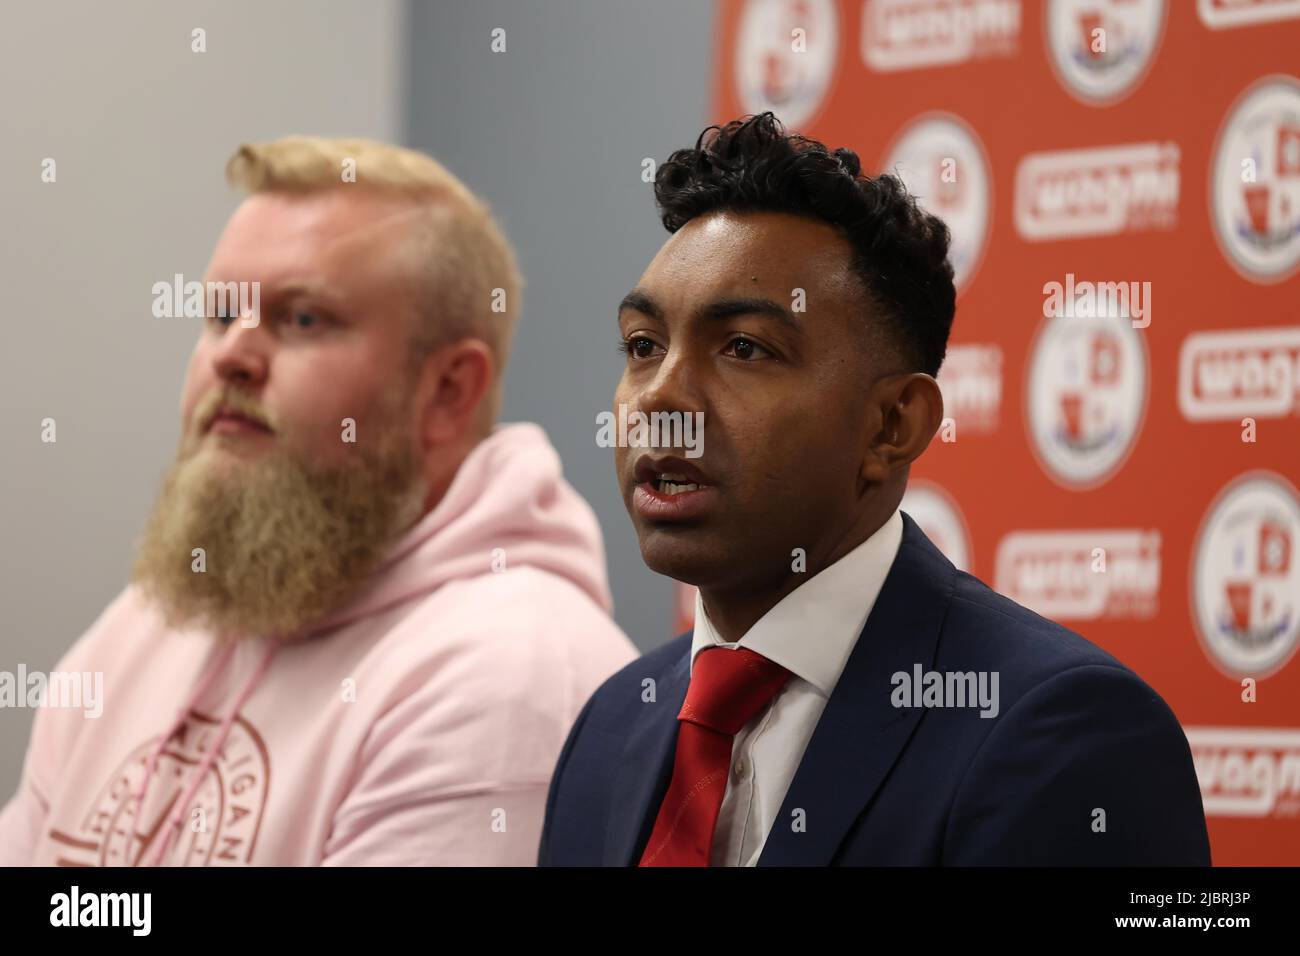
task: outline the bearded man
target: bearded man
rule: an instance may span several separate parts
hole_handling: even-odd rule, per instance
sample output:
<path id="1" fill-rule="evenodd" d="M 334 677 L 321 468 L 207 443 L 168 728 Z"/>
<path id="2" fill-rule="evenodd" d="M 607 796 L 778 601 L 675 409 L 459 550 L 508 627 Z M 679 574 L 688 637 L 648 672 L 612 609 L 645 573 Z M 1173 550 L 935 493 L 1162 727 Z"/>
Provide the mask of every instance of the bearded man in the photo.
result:
<path id="1" fill-rule="evenodd" d="M 534 424 L 496 425 L 502 374 L 521 300 L 514 254 L 483 203 L 434 159 L 414 151 L 370 141 L 293 137 L 236 151 L 226 177 L 249 194 L 226 224 L 206 273 L 206 288 L 253 288 L 255 308 L 210 308 L 191 358 L 182 395 L 180 448 L 145 528 L 130 583 L 59 663 L 57 671 L 103 674 L 102 716 L 43 706 L 38 712 L 18 792 L 0 814 L 0 864 L 117 865 L 528 864 L 534 861 L 550 773 L 579 707 L 601 681 L 636 655 L 612 620 L 599 527 L 589 507 L 563 479 L 557 453 Z"/>

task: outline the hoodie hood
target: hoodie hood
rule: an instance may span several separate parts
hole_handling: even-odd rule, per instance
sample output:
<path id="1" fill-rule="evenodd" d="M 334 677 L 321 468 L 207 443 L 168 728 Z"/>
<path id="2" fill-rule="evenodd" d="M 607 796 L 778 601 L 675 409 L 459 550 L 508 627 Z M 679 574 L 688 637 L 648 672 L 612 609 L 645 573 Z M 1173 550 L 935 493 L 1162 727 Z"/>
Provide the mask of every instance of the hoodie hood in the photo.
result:
<path id="1" fill-rule="evenodd" d="M 601 531 L 595 515 L 580 495 L 564 480 L 559 457 L 541 427 L 528 423 L 500 424 L 464 459 L 443 499 L 400 538 L 360 592 L 345 605 L 308 630 L 308 635 L 333 629 L 429 593 L 450 581 L 526 566 L 558 575 L 576 585 L 607 613 L 612 610 Z"/>

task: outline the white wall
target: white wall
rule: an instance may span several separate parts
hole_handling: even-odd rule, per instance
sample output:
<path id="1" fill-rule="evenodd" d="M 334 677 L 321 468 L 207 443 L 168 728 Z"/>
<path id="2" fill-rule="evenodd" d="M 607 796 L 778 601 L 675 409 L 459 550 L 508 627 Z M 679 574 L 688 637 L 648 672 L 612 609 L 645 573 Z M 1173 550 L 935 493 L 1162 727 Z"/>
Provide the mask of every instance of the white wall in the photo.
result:
<path id="1" fill-rule="evenodd" d="M 121 589 L 127 577 L 137 535 L 176 445 L 180 385 L 199 319 L 153 319 L 151 285 L 178 272 L 200 278 L 217 234 L 238 198 L 223 184 L 224 161 L 238 144 L 297 132 L 399 139 L 403 133 L 406 5 L 395 0 L 224 0 L 220 3 L 137 0 L 127 3 L 9 0 L 0 9 L 0 215 L 0 285 L 4 302 L 0 344 L 0 670 L 48 670 Z M 0 804 L 16 787 L 33 715 L 28 709 L 0 709 Z M 45 416 L 56 419 L 57 443 L 42 444 L 40 423 Z M 207 52 L 191 53 L 191 30 L 205 28 Z M 41 183 L 41 162 L 56 159 L 57 183 Z"/>

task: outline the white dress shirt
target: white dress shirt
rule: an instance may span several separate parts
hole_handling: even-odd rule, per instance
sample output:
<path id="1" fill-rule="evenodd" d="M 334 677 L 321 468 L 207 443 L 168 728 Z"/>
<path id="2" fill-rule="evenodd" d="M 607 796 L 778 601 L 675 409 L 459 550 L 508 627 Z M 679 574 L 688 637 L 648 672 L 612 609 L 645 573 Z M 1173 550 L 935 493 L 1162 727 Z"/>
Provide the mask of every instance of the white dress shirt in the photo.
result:
<path id="1" fill-rule="evenodd" d="M 737 642 L 725 643 L 713 628 L 697 591 L 690 667 L 701 650 L 715 646 L 748 648 L 792 671 L 790 679 L 774 699 L 735 735 L 730 771 L 715 830 L 710 863 L 714 866 L 755 866 L 809 741 L 879 593 L 902 540 L 902 520 L 899 509 L 865 542 L 791 592 L 754 624 Z"/>

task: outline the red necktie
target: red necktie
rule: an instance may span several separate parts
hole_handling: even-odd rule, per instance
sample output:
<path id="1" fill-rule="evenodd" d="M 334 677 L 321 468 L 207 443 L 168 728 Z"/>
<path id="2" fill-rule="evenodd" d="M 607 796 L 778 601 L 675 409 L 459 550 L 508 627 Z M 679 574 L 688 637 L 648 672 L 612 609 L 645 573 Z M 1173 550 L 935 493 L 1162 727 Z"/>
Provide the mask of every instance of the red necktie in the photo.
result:
<path id="1" fill-rule="evenodd" d="M 716 822 L 725 791 L 731 759 L 734 735 L 774 697 L 789 677 L 791 672 L 750 649 L 711 647 L 696 656 L 685 702 L 678 716 L 680 724 L 672 777 L 639 866 L 708 866 Z"/>

